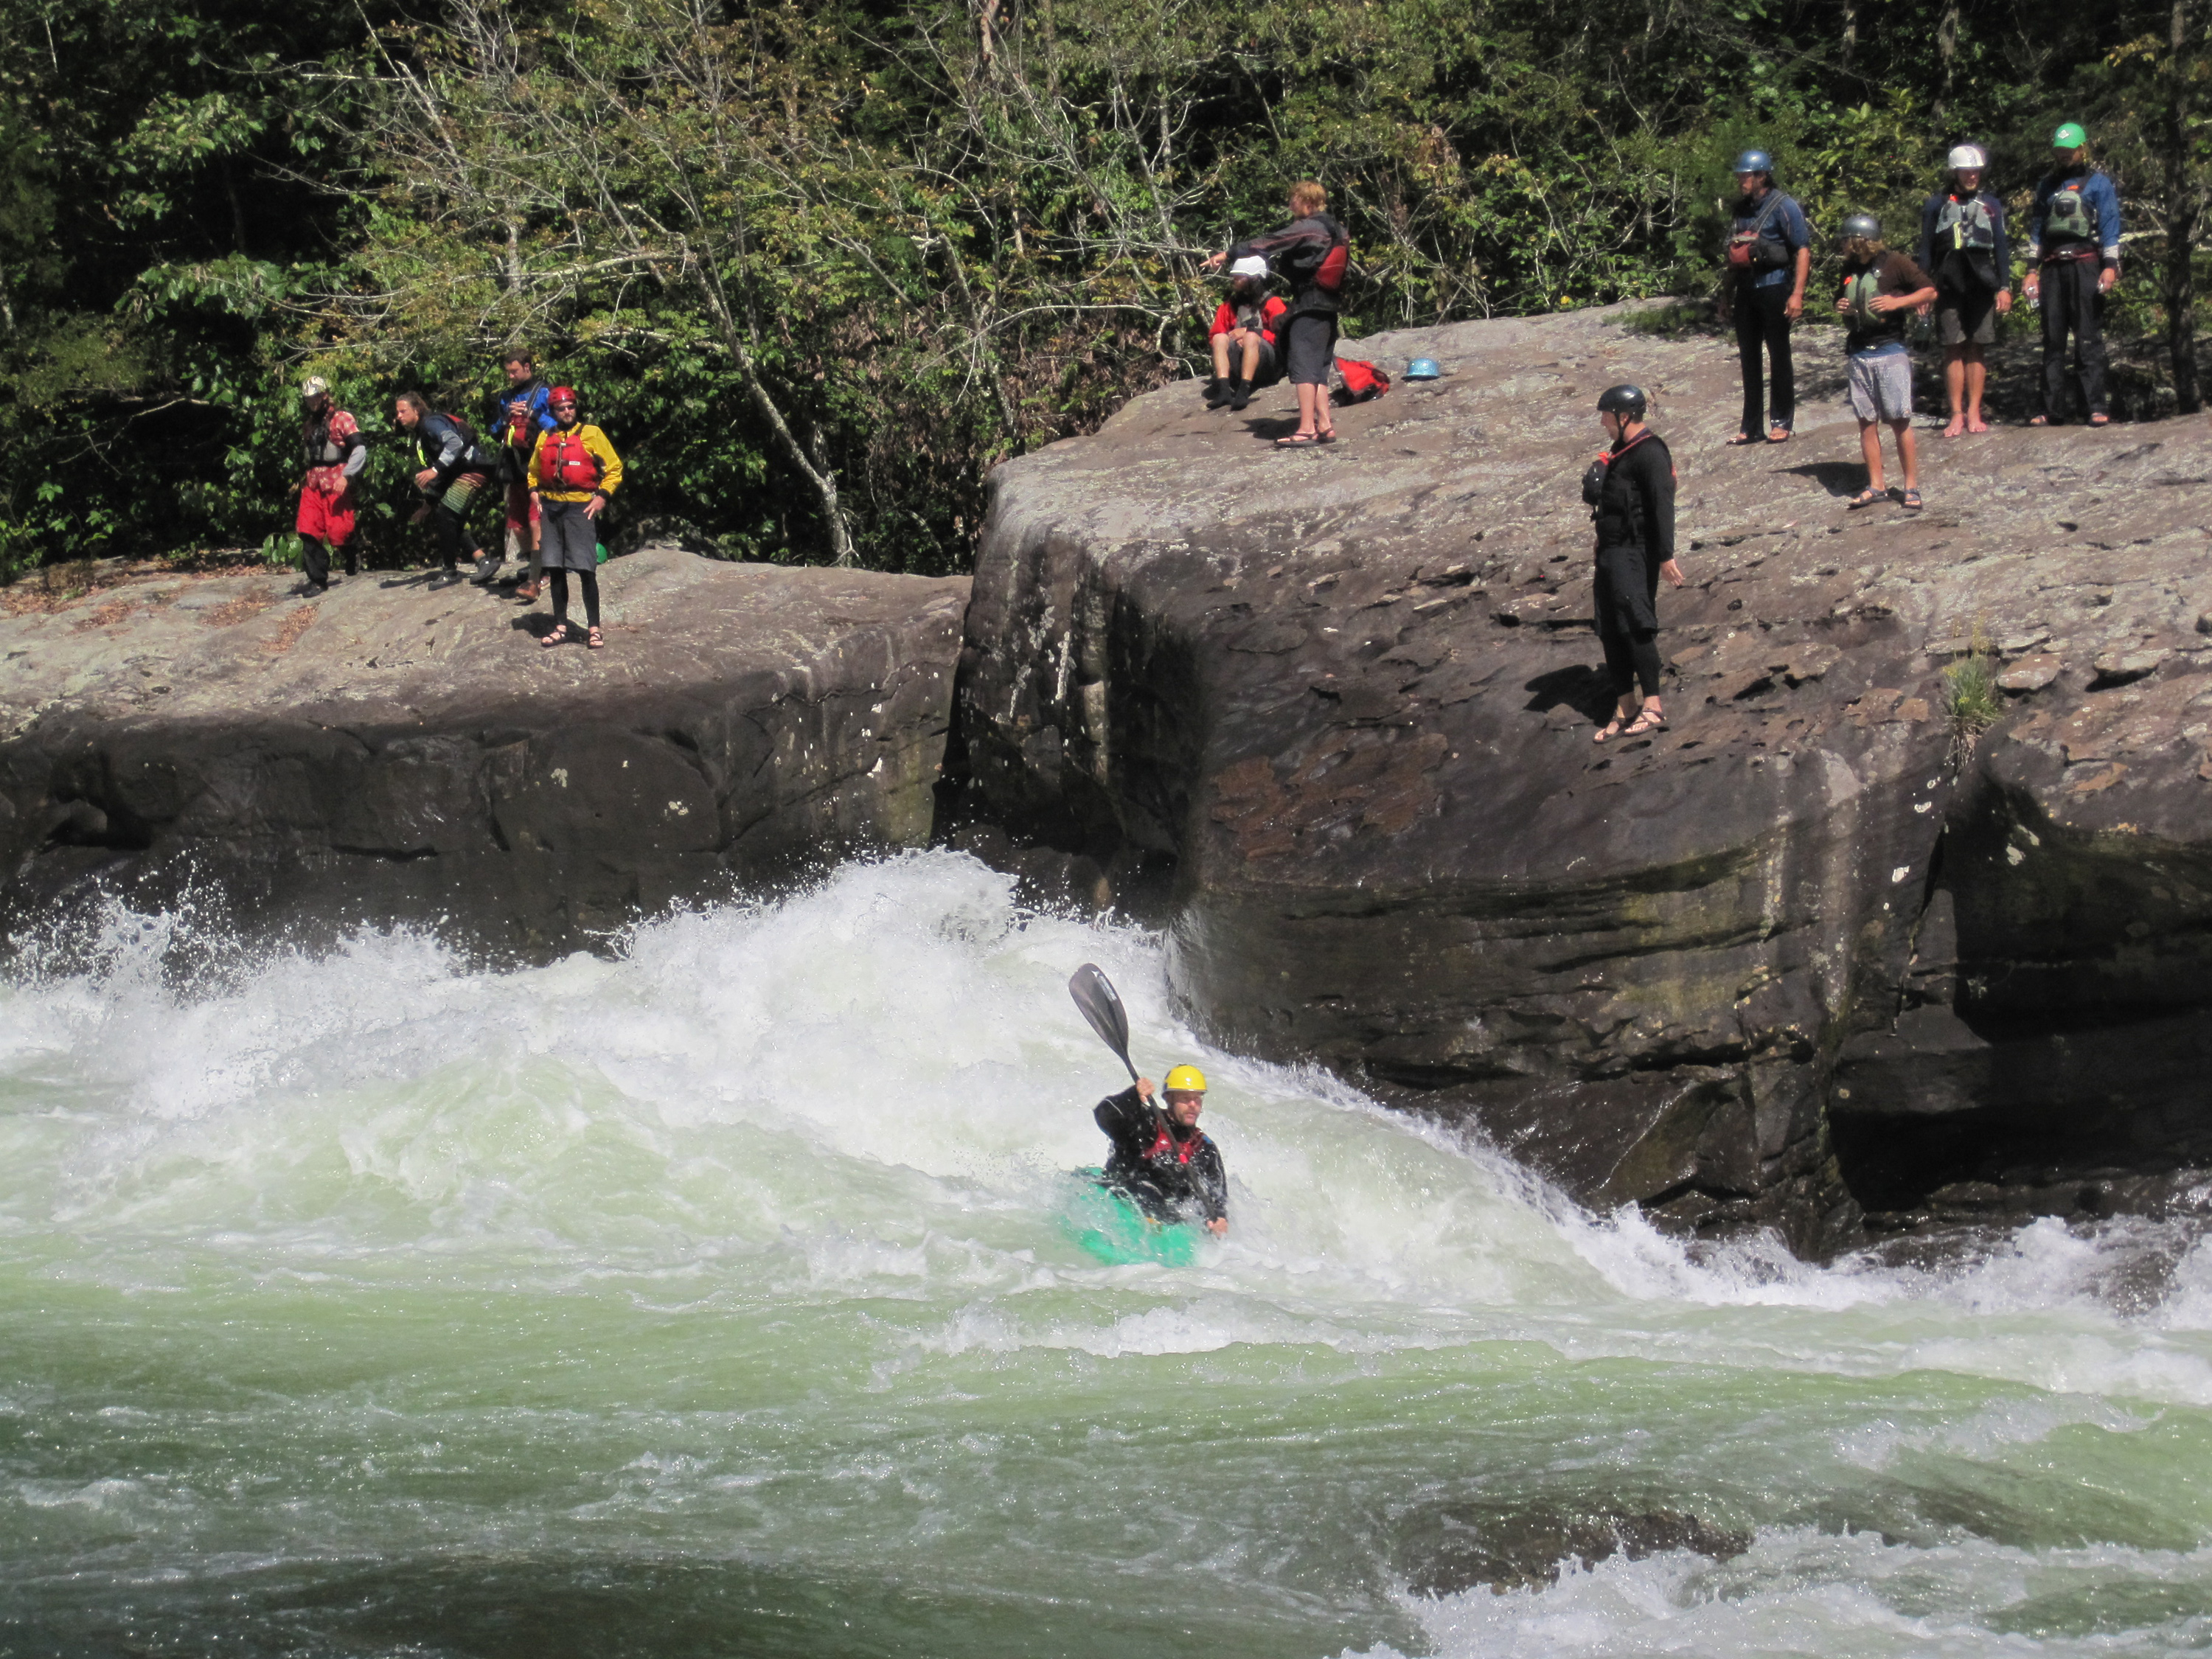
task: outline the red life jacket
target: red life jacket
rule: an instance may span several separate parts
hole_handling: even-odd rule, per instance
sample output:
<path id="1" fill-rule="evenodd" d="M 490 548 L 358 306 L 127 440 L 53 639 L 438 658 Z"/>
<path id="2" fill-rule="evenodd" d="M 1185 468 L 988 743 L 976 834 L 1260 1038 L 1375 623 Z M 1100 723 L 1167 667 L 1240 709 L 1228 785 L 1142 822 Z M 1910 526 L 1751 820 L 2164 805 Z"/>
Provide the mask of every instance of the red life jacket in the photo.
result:
<path id="1" fill-rule="evenodd" d="M 1370 400 L 1387 393 L 1392 384 L 1388 374 L 1369 362 L 1340 356 L 1335 358 L 1335 365 L 1342 381 L 1346 402 L 1354 403 Z"/>
<path id="2" fill-rule="evenodd" d="M 1144 1161 L 1150 1162 L 1173 1150 L 1178 1164 L 1188 1166 L 1205 1137 L 1195 1132 L 1185 1140 L 1178 1141 L 1164 1121 L 1158 1127 L 1156 1139 L 1143 1153 Z"/>
<path id="3" fill-rule="evenodd" d="M 585 447 L 578 432 L 556 428 L 544 434 L 538 454 L 540 489 L 598 490 L 602 471 L 598 459 Z"/>

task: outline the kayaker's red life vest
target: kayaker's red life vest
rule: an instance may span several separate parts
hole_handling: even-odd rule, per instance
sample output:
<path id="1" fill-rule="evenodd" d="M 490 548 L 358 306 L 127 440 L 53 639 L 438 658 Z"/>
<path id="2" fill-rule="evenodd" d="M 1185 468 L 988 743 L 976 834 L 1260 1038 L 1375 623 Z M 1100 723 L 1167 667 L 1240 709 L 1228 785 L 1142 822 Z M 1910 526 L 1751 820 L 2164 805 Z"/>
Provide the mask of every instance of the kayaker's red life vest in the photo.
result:
<path id="1" fill-rule="evenodd" d="M 540 489 L 597 490 L 601 478 L 600 465 L 575 432 L 556 428 L 544 434 L 538 455 Z"/>
<path id="2" fill-rule="evenodd" d="M 1147 1163 L 1171 1150 L 1175 1152 L 1178 1164 L 1188 1165 L 1195 1152 L 1204 1142 L 1203 1135 L 1194 1131 L 1187 1139 L 1178 1141 L 1167 1124 L 1164 1123 L 1158 1127 L 1156 1139 L 1142 1155 Z"/>

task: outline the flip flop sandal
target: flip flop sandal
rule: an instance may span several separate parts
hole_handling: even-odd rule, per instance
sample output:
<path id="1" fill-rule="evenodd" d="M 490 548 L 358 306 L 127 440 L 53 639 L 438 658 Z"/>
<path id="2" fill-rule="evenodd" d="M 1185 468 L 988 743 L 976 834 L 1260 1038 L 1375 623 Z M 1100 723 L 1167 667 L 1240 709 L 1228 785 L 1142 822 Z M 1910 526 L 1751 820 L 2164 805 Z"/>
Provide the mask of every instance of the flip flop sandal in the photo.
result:
<path id="1" fill-rule="evenodd" d="M 1764 441 L 1765 441 L 1740 432 L 1725 441 L 1727 447 L 1743 447 Z"/>
<path id="2" fill-rule="evenodd" d="M 1667 730 L 1668 726 L 1663 714 L 1656 714 L 1647 711 L 1641 714 L 1622 731 L 1623 737 L 1632 737 Z"/>
<path id="3" fill-rule="evenodd" d="M 1869 487 L 1849 499 L 1846 504 L 1848 509 L 1854 510 L 1888 500 L 1887 491 Z"/>
<path id="4" fill-rule="evenodd" d="M 2027 423 L 2032 428 L 2047 427 L 2050 423 L 2048 416 L 2044 415 L 2038 415 L 2030 418 Z"/>
<path id="5" fill-rule="evenodd" d="M 1312 447 L 1321 441 L 1317 434 L 1306 433 L 1294 433 L 1275 440 L 1277 447 L 1293 448 Z"/>
<path id="6" fill-rule="evenodd" d="M 2105 427 L 2111 423 L 2111 417 L 2107 415 L 2094 415 L 2089 417 L 2088 425 L 2094 428 Z"/>
<path id="7" fill-rule="evenodd" d="M 1321 444 L 1334 443 L 1337 440 L 1337 435 L 1333 428 L 1327 430 L 1316 433 L 1315 441 Z"/>
<path id="8" fill-rule="evenodd" d="M 1601 745 L 1611 738 L 1621 734 L 1625 722 L 1617 716 L 1594 734 L 1593 742 Z"/>
<path id="9" fill-rule="evenodd" d="M 1784 427 L 1776 427 L 1770 429 L 1766 440 L 1770 444 L 1784 444 L 1790 441 L 1794 434 L 1792 428 Z"/>

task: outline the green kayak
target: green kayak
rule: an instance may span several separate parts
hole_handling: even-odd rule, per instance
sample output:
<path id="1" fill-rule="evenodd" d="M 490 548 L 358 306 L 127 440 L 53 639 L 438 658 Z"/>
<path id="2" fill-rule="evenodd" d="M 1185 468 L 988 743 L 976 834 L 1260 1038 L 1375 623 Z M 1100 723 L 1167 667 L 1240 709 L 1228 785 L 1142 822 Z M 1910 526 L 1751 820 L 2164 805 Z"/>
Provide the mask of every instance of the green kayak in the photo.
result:
<path id="1" fill-rule="evenodd" d="M 1102 1171 L 1095 1169 L 1074 1171 L 1071 1182 L 1073 1190 L 1060 1218 L 1062 1229 L 1087 1255 L 1112 1266 L 1149 1261 L 1179 1267 L 1194 1265 L 1201 1230 L 1194 1224 L 1162 1222 L 1151 1217 L 1125 1194 L 1104 1184 Z"/>

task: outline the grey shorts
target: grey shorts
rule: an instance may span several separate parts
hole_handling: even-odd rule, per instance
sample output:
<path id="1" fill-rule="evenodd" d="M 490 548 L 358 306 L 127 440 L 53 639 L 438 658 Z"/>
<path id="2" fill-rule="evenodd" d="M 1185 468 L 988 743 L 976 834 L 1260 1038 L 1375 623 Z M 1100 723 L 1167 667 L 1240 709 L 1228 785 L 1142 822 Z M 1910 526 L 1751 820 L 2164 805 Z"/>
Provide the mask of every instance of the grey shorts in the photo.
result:
<path id="1" fill-rule="evenodd" d="M 542 500 L 542 538 L 543 568 L 596 573 L 597 526 L 584 513 L 585 503 Z"/>
<path id="2" fill-rule="evenodd" d="M 1994 291 L 1978 290 L 1961 295 L 1947 292 L 1940 293 L 1936 309 L 1942 344 L 1949 348 L 1966 344 L 1990 345 L 1996 340 Z"/>
<path id="3" fill-rule="evenodd" d="M 1291 383 L 1327 386 L 1334 360 L 1338 320 L 1334 313 L 1308 313 L 1290 318 L 1278 331 L 1278 339 L 1285 347 L 1288 378 Z"/>
<path id="4" fill-rule="evenodd" d="M 1907 349 L 1853 354 L 1848 362 L 1848 393 L 1853 413 L 1862 422 L 1909 420 L 1912 410 L 1912 358 Z"/>

